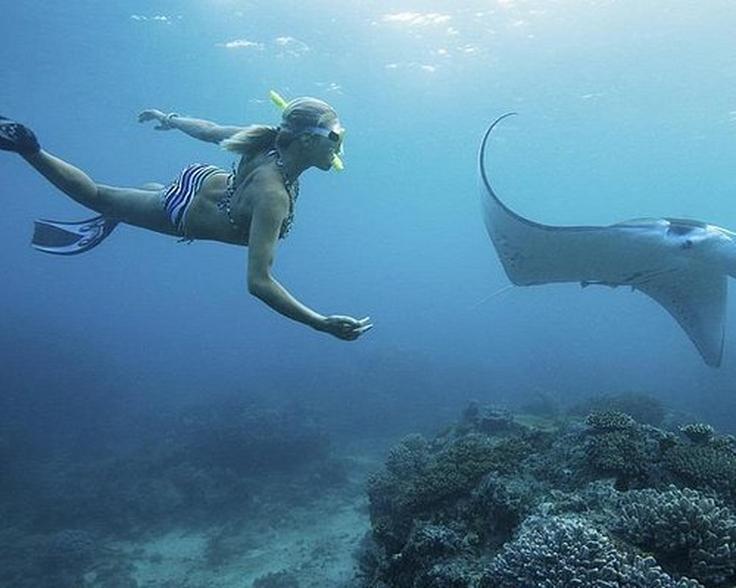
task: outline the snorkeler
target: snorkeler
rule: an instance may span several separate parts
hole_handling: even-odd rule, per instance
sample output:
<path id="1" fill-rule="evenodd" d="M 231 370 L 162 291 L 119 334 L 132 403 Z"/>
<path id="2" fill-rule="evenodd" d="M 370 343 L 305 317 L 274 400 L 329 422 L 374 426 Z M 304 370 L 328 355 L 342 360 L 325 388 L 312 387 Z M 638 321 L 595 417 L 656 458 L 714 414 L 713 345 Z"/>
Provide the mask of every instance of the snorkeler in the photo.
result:
<path id="1" fill-rule="evenodd" d="M 232 173 L 211 165 L 194 164 L 189 166 L 168 186 L 153 184 L 140 188 L 123 188 L 97 184 L 81 170 L 43 150 L 33 132 L 22 124 L 0 116 L 0 150 L 16 152 L 56 187 L 78 203 L 97 212 L 100 216 L 80 222 L 37 221 L 32 245 L 41 251 L 66 255 L 84 252 L 100 243 L 120 222 L 188 240 L 202 239 L 247 246 L 247 290 L 282 315 L 344 340 L 352 341 L 373 327 L 368 317 L 361 319 L 341 315 L 323 316 L 298 301 L 273 277 L 271 271 L 278 243 L 290 230 L 299 189 L 298 178 L 303 171 L 315 167 L 325 171 L 342 165 L 338 156 L 344 136 L 335 109 L 323 101 L 306 96 L 286 103 L 274 92 L 271 97 L 283 110 L 280 126 L 253 125 L 247 127 L 221 126 L 211 122 L 148 109 L 139 115 L 138 122 L 157 121 L 159 130 L 178 129 L 194 138 L 218 144 L 240 156 L 238 167 Z"/>

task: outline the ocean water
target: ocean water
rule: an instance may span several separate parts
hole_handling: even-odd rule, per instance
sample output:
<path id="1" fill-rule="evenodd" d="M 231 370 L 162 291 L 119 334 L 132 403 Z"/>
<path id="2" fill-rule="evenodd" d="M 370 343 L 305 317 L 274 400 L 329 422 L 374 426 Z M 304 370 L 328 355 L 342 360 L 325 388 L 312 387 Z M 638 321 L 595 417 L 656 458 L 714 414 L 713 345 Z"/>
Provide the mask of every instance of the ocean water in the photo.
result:
<path id="1" fill-rule="evenodd" d="M 90 459 L 114 459 L 146 442 L 158 443 L 182 410 L 251 402 L 317 415 L 325 432 L 339 444 L 396 438 L 415 431 L 430 433 L 454 419 L 471 399 L 515 408 L 541 393 L 566 406 L 593 394 L 643 392 L 724 432 L 735 432 L 736 318 L 728 317 L 723 366 L 709 369 L 672 318 L 652 301 L 625 288 L 585 288 L 570 284 L 511 289 L 481 220 L 476 156 L 480 137 L 489 123 L 504 112 L 519 112 L 492 137 L 487 164 L 495 189 L 510 207 L 533 220 L 550 224 L 607 224 L 638 217 L 685 217 L 736 229 L 736 57 L 732 46 L 736 7 L 731 1 L 679 2 L 501 0 L 373 2 L 223 0 L 54 3 L 26 0 L 4 6 L 0 113 L 30 125 L 46 150 L 81 167 L 100 183 L 128 186 L 171 181 L 185 165 L 197 161 L 229 167 L 234 159 L 219 147 L 136 122 L 141 109 L 157 108 L 227 124 L 276 123 L 280 114 L 267 98 L 272 88 L 289 98 L 308 94 L 332 103 L 347 130 L 344 173 L 305 172 L 292 233 L 279 247 L 273 273 L 296 298 L 323 314 L 370 315 L 376 327 L 355 343 L 342 342 L 281 317 L 246 292 L 246 250 L 212 242 L 179 243 L 173 238 L 122 226 L 97 250 L 70 259 L 44 255 L 29 248 L 33 218 L 81 219 L 90 213 L 62 195 L 14 154 L 0 156 L 3 185 L 0 339 L 0 439 L 22 437 L 36 460 L 56 460 L 66 472 Z M 66 522 L 45 525 L 47 533 L 74 526 Z"/>

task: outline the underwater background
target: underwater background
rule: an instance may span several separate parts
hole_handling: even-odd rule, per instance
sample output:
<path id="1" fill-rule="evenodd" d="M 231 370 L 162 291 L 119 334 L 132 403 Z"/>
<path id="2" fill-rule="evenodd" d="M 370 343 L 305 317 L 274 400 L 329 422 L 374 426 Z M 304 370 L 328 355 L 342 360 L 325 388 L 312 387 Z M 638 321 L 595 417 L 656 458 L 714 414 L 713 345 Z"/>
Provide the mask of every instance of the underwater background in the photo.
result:
<path id="1" fill-rule="evenodd" d="M 480 218 L 476 157 L 481 134 L 492 120 L 507 111 L 519 112 L 493 135 L 487 164 L 496 192 L 511 208 L 530 219 L 549 224 L 606 224 L 639 217 L 693 218 L 736 229 L 736 53 L 733 38 L 736 10 L 734 2 L 534 1 L 519 0 L 374 2 L 202 0 L 53 3 L 23 0 L 3 9 L 1 113 L 31 126 L 45 149 L 79 166 L 100 183 L 129 186 L 170 181 L 192 161 L 229 167 L 234 159 L 224 151 L 175 131 L 159 132 L 135 121 L 140 110 L 156 108 L 230 124 L 276 124 L 280 114 L 267 98 L 271 88 L 288 98 L 312 95 L 333 104 L 347 130 L 344 173 L 310 171 L 303 175 L 294 228 L 279 248 L 274 275 L 299 299 L 322 314 L 370 315 L 376 327 L 353 344 L 336 340 L 278 315 L 246 292 L 245 249 L 209 242 L 190 243 L 124 226 L 96 250 L 71 259 L 44 255 L 29 248 L 33 218 L 83 219 L 87 214 L 11 153 L 0 156 L 3 189 L 0 338 L 0 497 L 4 495 L 5 539 L 27 549 L 5 556 L 5 586 L 244 586 L 293 565 L 288 561 L 231 564 L 226 574 L 216 563 L 188 578 L 135 572 L 144 557 L 129 547 L 124 571 L 90 571 L 90 559 L 70 572 L 53 557 L 22 568 L 49 536 L 71 530 L 136 542 L 178 529 L 197 503 L 200 527 L 239 502 L 231 496 L 211 507 L 195 493 L 161 518 L 140 514 L 152 527 L 109 520 L 116 506 L 84 521 L 60 497 L 78 492 L 50 481 L 85 468 L 93 486 L 142 448 L 190 448 L 166 455 L 167 462 L 186 463 L 194 434 L 218 442 L 199 444 L 201 465 L 250 448 L 230 445 L 216 433 L 236 414 L 252 425 L 270 423 L 289 441 L 270 457 L 268 443 L 253 452 L 276 463 L 260 503 L 294 483 L 288 466 L 301 454 L 349 456 L 352 466 L 302 483 L 319 489 L 348 480 L 357 480 L 348 495 L 366 501 L 361 480 L 380 467 L 387 447 L 410 432 L 432 436 L 456 420 L 471 400 L 516 411 L 540 399 L 563 410 L 590 397 L 625 393 L 644 394 L 691 421 L 706 421 L 722 434 L 736 433 L 736 317 L 730 312 L 722 368 L 709 369 L 675 321 L 655 302 L 628 289 L 586 288 L 571 284 L 505 289 L 509 284 Z M 326 586 L 339 581 L 304 570 L 272 585 Z M 367 506 L 349 530 L 351 541 L 370 527 Z M 240 468 L 226 458 L 222 467 L 238 479 L 264 465 Z M 279 533 L 281 517 L 265 508 L 259 520 Z M 132 468 L 129 478 L 152 479 L 159 465 Z M 321 494 L 316 490 L 298 498 L 305 509 Z M 277 512 L 294 510 L 287 496 Z M 54 502 L 70 515 L 44 509 Z"/>

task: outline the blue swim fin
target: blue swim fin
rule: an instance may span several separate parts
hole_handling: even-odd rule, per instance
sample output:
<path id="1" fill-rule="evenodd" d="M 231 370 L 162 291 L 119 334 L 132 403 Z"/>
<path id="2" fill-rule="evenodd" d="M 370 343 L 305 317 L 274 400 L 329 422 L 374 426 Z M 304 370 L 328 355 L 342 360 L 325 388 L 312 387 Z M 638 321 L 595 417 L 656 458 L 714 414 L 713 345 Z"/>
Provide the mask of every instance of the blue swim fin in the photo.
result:
<path id="1" fill-rule="evenodd" d="M 87 220 L 75 222 L 67 222 L 42 219 L 36 220 L 31 244 L 35 249 L 47 253 L 61 255 L 73 255 L 86 252 L 100 244 L 113 230 L 118 225 L 119 221 L 101 215 Z"/>

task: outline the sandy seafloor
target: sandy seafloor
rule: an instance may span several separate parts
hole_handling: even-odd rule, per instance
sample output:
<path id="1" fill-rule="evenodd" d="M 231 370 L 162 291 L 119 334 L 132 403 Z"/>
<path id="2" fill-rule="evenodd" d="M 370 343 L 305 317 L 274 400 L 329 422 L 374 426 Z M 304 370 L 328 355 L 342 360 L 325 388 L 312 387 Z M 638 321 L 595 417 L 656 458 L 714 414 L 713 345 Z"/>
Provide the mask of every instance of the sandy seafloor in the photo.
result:
<path id="1" fill-rule="evenodd" d="M 171 586 L 211 588 L 222 588 L 250 586 L 253 581 L 266 574 L 286 570 L 294 572 L 301 580 L 300 585 L 316 587 L 336 587 L 346 585 L 354 576 L 352 553 L 363 534 L 369 527 L 365 499 L 345 497 L 343 501 L 336 501 L 333 496 L 311 506 L 293 510 L 271 525 L 258 525 L 256 529 L 243 529 L 227 538 L 233 549 L 238 552 L 232 559 L 214 569 L 206 567 L 206 546 L 209 535 L 221 532 L 222 528 L 214 528 L 207 532 L 195 533 L 173 530 L 167 534 L 143 543 L 120 543 L 114 546 L 129 554 L 135 562 L 135 578 L 142 587 L 167 587 Z"/>
<path id="2" fill-rule="evenodd" d="M 310 504 L 270 512 L 257 519 L 214 525 L 210 528 L 197 530 L 173 528 L 164 533 L 142 541 L 114 541 L 108 545 L 132 564 L 131 576 L 141 588 L 250 588 L 257 579 L 284 571 L 297 579 L 301 588 L 346 588 L 354 585 L 356 569 L 353 555 L 365 533 L 370 530 L 366 484 L 369 475 L 381 467 L 385 443 L 377 442 L 373 448 L 366 444 L 358 452 L 344 458 L 348 468 L 348 480 L 345 485 L 330 490 Z M 214 565 L 208 561 L 207 545 L 214 536 L 218 538 L 224 554 L 223 561 Z M 106 584 L 98 582 L 94 569 L 85 575 L 86 586 L 103 588 Z"/>

